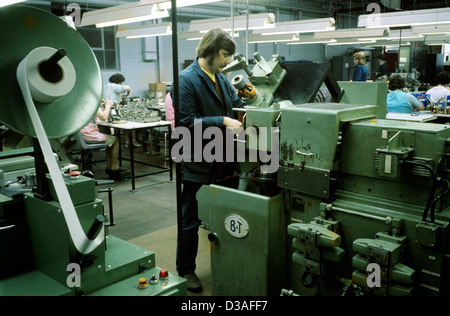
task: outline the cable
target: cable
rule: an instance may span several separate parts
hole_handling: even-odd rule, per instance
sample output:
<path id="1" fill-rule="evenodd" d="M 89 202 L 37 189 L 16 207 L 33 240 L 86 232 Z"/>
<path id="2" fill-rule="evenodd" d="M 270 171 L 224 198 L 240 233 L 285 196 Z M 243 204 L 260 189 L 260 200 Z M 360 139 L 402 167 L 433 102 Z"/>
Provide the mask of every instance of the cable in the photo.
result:
<path id="1" fill-rule="evenodd" d="M 435 207 L 436 203 L 440 200 L 449 192 L 450 188 L 450 181 L 446 180 L 441 180 L 440 183 L 443 183 L 447 185 L 447 187 L 443 193 L 442 193 L 433 200 L 431 204 L 430 220 L 433 224 L 435 221 Z M 442 206 L 442 202 L 441 200 L 441 204 Z"/>
<path id="2" fill-rule="evenodd" d="M 429 165 L 425 164 L 415 161 L 410 161 L 406 160 L 403 162 L 423 167 L 429 171 L 431 176 L 432 176 L 433 183 L 427 202 L 422 218 L 422 221 L 425 222 L 427 221 L 428 213 L 433 200 L 434 195 L 437 185 L 437 177 L 434 171 Z M 433 220 L 432 218 L 434 224 L 434 210 L 433 213 Z"/>

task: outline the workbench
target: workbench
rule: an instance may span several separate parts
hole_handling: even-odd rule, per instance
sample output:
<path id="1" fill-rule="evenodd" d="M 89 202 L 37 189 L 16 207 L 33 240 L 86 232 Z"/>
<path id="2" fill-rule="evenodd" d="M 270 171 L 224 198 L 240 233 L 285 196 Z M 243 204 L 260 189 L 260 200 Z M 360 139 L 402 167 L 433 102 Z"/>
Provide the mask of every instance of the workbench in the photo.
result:
<path id="1" fill-rule="evenodd" d="M 169 168 L 163 166 L 152 164 L 146 162 L 140 161 L 135 160 L 134 155 L 134 147 L 131 143 L 129 147 L 130 151 L 130 159 L 123 158 L 121 154 L 121 147 L 119 153 L 119 158 L 120 164 L 122 159 L 129 160 L 131 164 L 131 176 L 132 192 L 136 191 L 135 179 L 142 177 L 156 174 L 164 172 L 170 172 L 170 181 L 173 181 L 172 165 L 172 161 L 173 160 L 169 159 Z M 120 136 L 120 130 L 130 131 L 144 129 L 152 129 L 160 127 L 165 127 L 167 128 L 169 143 L 169 147 L 170 149 L 171 129 L 171 121 L 163 121 L 163 120 L 154 122 L 144 123 L 129 121 L 119 121 L 111 123 L 99 120 L 97 123 L 99 125 L 112 128 L 118 131 L 116 135 Z M 135 173 L 135 163 L 139 163 L 157 168 L 161 170 L 143 174 L 137 175 Z M 120 137 L 118 137 L 119 141 L 120 146 Z"/>

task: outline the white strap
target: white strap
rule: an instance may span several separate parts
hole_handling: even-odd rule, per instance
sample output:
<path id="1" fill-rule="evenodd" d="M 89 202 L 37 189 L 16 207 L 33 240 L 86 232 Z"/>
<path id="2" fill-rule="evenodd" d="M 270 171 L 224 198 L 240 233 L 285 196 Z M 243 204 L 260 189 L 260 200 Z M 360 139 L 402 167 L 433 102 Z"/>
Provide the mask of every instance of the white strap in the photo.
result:
<path id="1" fill-rule="evenodd" d="M 48 138 L 32 98 L 28 83 L 26 70 L 25 66 L 28 55 L 19 65 L 17 71 L 17 79 L 20 87 L 35 131 L 55 188 L 68 228 L 70 235 L 77 250 L 83 254 L 88 254 L 98 247 L 104 241 L 104 224 L 101 231 L 95 240 L 88 239 L 83 230 L 77 215 L 72 201 L 57 162 L 55 158 Z"/>

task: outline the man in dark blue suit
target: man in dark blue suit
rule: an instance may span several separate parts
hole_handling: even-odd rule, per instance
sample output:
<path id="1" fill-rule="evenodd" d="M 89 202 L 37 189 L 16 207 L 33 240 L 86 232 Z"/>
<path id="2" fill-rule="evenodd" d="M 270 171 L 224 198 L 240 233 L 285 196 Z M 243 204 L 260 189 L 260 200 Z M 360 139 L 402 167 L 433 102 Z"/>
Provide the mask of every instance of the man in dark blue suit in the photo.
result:
<path id="1" fill-rule="evenodd" d="M 226 134 L 234 131 L 243 125 L 235 116 L 232 109 L 247 105 L 237 95 L 236 91 L 221 71 L 229 64 L 237 46 L 229 33 L 219 28 L 213 28 L 204 35 L 197 49 L 197 58 L 194 63 L 179 74 L 179 103 L 180 125 L 189 129 L 191 138 L 187 148 L 183 147 L 183 151 L 190 154 L 184 156 L 182 163 L 182 179 L 183 183 L 182 198 L 183 225 L 182 244 L 178 243 L 177 262 L 177 272 L 188 280 L 188 290 L 195 292 L 202 292 L 202 284 L 195 273 L 198 244 L 198 228 L 201 223 L 198 217 L 198 206 L 196 198 L 196 194 L 202 185 L 206 184 L 226 182 L 235 175 L 237 165 L 235 161 L 227 161 L 225 149 Z M 223 139 L 223 148 L 216 148 L 214 161 L 203 158 L 205 141 L 202 136 L 204 130 L 210 127 L 214 127 L 221 132 Z M 201 130 L 201 134 L 193 132 Z"/>

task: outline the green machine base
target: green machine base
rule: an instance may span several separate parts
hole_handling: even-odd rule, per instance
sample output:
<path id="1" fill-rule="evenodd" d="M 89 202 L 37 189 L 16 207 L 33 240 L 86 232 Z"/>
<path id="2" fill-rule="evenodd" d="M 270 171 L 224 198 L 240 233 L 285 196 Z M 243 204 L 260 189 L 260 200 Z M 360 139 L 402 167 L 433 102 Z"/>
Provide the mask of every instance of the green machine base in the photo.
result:
<path id="1" fill-rule="evenodd" d="M 151 279 L 152 275 L 158 276 L 161 269 L 156 267 L 145 272 L 118 282 L 116 283 L 88 294 L 88 296 L 187 296 L 186 284 L 186 280 L 174 274 L 169 273 L 169 277 L 165 280 L 159 280 L 153 284 L 149 284 L 148 287 L 142 289 L 137 287 L 137 280 L 141 278 Z"/>
<path id="2" fill-rule="evenodd" d="M 0 259 L 0 296 L 58 296 L 65 295 L 126 296 L 187 295 L 187 280 L 169 273 L 169 278 L 159 279 L 161 268 L 156 266 L 154 253 L 106 233 L 104 240 L 90 253 L 81 255 L 75 247 L 50 177 L 46 176 L 50 199 L 46 200 L 30 192 L 11 198 L 0 194 L 0 210 L 0 234 L 2 255 Z M 97 198 L 94 179 L 81 176 L 76 179 L 66 179 L 65 181 L 82 228 L 85 232 L 89 231 L 94 219 L 103 213 L 102 201 Z M 142 289 L 137 286 L 141 278 L 145 278 L 149 284 L 147 288 Z"/>
<path id="3" fill-rule="evenodd" d="M 203 222 L 203 227 L 211 232 L 209 236 L 211 243 L 211 264 L 212 296 L 227 296 L 231 295 L 244 296 L 268 296 L 279 295 L 281 287 L 284 281 L 285 249 L 285 234 L 281 233 L 285 230 L 284 196 L 280 194 L 273 197 L 264 196 L 215 185 L 202 186 L 197 195 L 199 203 L 199 217 Z"/>
<path id="4" fill-rule="evenodd" d="M 101 296 L 187 296 L 186 284 L 186 280 L 171 273 L 167 279 L 161 280 L 158 278 L 161 268 L 155 266 L 155 254 L 152 252 L 119 239 L 113 236 L 108 236 L 107 241 L 108 247 L 105 258 L 105 267 L 97 266 L 98 272 L 96 278 L 90 277 L 85 280 L 83 274 L 81 274 L 80 283 L 80 287 L 75 286 L 71 288 L 66 284 L 62 284 L 46 274 L 38 270 L 29 271 L 0 281 L 0 296 L 69 296 L 76 295 Z M 138 288 L 138 280 L 141 278 L 151 279 L 154 275 L 158 279 L 154 283 L 143 289 Z M 103 287 L 87 293 L 84 292 L 86 287 L 90 288 L 94 287 L 93 283 L 100 284 L 110 284 Z M 144 264 L 151 265 L 141 273 L 137 273 Z M 66 271 L 67 280 L 72 280 L 71 273 Z"/>

